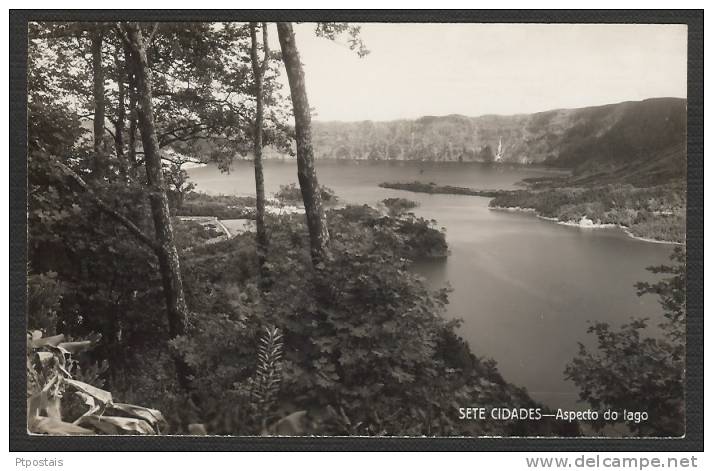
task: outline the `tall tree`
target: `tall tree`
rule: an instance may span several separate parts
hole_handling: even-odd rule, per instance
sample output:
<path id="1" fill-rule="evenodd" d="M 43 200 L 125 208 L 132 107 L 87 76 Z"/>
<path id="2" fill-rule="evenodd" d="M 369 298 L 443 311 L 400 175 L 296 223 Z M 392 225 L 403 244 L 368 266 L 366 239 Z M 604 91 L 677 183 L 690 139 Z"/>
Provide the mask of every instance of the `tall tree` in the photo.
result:
<path id="1" fill-rule="evenodd" d="M 128 110 L 129 114 L 128 145 L 127 155 L 128 165 L 135 167 L 137 163 L 136 154 L 136 136 L 138 125 L 136 108 L 137 104 L 136 91 L 133 70 L 131 66 L 130 51 L 128 45 L 123 43 L 125 70 L 127 78 L 129 102 Z"/>
<path id="2" fill-rule="evenodd" d="M 124 150 L 124 139 L 126 115 L 126 103 L 125 105 L 126 91 L 125 85 L 126 77 L 126 66 L 120 59 L 120 53 L 119 48 L 117 45 L 114 50 L 114 63 L 116 70 L 117 90 L 118 88 L 116 116 L 114 123 L 114 137 L 116 153 L 121 173 L 126 173 L 126 164 Z"/>
<path id="3" fill-rule="evenodd" d="M 269 244 L 265 222 L 265 196 L 262 154 L 263 143 L 264 87 L 263 82 L 269 59 L 269 49 L 267 24 L 261 23 L 263 55 L 261 63 L 258 57 L 257 23 L 250 23 L 251 41 L 251 60 L 254 77 L 256 106 L 254 140 L 254 166 L 256 189 L 256 238 L 257 254 L 260 271 L 260 281 L 263 289 L 268 286 L 269 275 L 266 268 L 266 258 Z"/>
<path id="4" fill-rule="evenodd" d="M 329 257 L 329 235 L 325 212 L 323 208 L 316 171 L 314 165 L 314 156 L 312 142 L 311 117 L 305 82 L 305 77 L 296 42 L 292 24 L 288 22 L 278 22 L 277 26 L 282 55 L 288 77 L 291 95 L 295 125 L 297 156 L 298 177 L 304 204 L 309 236 L 312 261 L 314 266 L 318 267 L 320 263 Z"/>
<path id="5" fill-rule="evenodd" d="M 137 96 L 137 114 L 142 140 L 149 197 L 157 241 L 160 247 L 157 252 L 167 310 L 170 336 L 174 338 L 185 333 L 188 313 L 183 287 L 178 252 L 176 247 L 170 215 L 167 195 L 163 182 L 161 160 L 153 113 L 152 94 L 152 78 L 146 55 L 146 47 L 139 23 L 128 22 L 120 25 L 121 31 L 129 49 Z M 178 361 L 179 379 L 186 387 L 188 371 L 182 361 Z"/>
<path id="6" fill-rule="evenodd" d="M 104 71 L 102 61 L 102 53 L 104 33 L 101 24 L 97 24 L 91 32 L 91 42 L 93 85 L 94 113 L 93 121 L 94 143 L 93 177 L 100 179 L 106 175 L 107 168 L 104 141 L 105 112 L 104 79 Z"/>

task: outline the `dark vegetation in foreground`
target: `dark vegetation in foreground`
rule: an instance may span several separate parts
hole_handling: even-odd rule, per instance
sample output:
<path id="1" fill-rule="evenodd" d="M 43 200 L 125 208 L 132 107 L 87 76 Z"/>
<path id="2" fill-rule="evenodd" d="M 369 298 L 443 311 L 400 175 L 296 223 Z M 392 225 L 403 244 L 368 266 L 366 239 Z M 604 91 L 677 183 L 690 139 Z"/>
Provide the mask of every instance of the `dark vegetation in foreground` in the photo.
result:
<path id="1" fill-rule="evenodd" d="M 320 273 L 311 268 L 301 216 L 283 216 L 270 220 L 271 250 L 268 260 L 272 277 L 271 290 L 261 298 L 256 290 L 257 274 L 253 237 L 247 233 L 223 243 L 196 248 L 183 260 L 189 286 L 211 286 L 217 296 L 206 296 L 201 290 L 186 293 L 193 309 L 201 313 L 199 327 L 174 343 L 199 373 L 195 381 L 200 395 L 202 419 L 213 433 L 233 433 L 236 426 L 250 433 L 258 433 L 262 424 L 254 420 L 249 405 L 226 410 L 226 405 L 235 402 L 256 368 L 255 338 L 266 324 L 279 326 L 284 333 L 280 389 L 263 412 L 269 423 L 296 410 L 309 411 L 303 425 L 309 433 L 328 434 L 400 435 L 523 434 L 556 432 L 535 424 L 463 423 L 457 419 L 457 405 L 474 401 L 491 405 L 534 407 L 526 392 L 504 381 L 493 363 L 476 358 L 455 331 L 458 323 L 442 318 L 447 292 L 430 293 L 419 278 L 409 271 L 410 251 L 396 228 L 369 207 L 349 207 L 328 213 L 334 254 Z M 316 287 L 330 285 L 328 296 Z"/>
<path id="2" fill-rule="evenodd" d="M 476 358 L 455 331 L 458 321 L 446 321 L 442 315 L 448 292 L 429 292 L 420 279 L 409 271 L 410 261 L 434 245 L 433 237 L 440 231 L 410 231 L 415 219 L 406 213 L 407 201 L 389 201 L 384 204 L 395 209 L 392 217 L 367 206 L 351 206 L 327 212 L 333 245 L 332 256 L 318 272 L 311 265 L 303 215 L 268 217 L 271 245 L 268 261 L 271 279 L 270 292 L 259 294 L 254 235 L 249 232 L 223 242 L 203 246 L 186 236 L 176 239 L 197 245 L 182 254 L 181 263 L 191 317 L 188 332 L 172 341 L 170 347 L 154 339 L 167 328 L 158 318 L 144 314 L 160 307 L 160 299 L 152 295 L 158 287 L 152 260 L 145 257 L 142 249 L 119 235 L 107 238 L 108 225 L 100 217 L 93 226 L 108 249 L 85 261 L 84 269 L 96 274 L 91 280 L 70 275 L 81 269 L 57 253 L 46 262 L 58 271 L 30 276 L 31 324 L 51 335 L 59 331 L 79 340 L 97 331 L 107 333 L 95 348 L 79 357 L 81 368 L 90 369 L 109 360 L 111 366 L 100 374 L 104 387 L 123 399 L 161 410 L 167 422 L 161 433 L 190 433 L 189 424 L 201 424 L 207 433 L 224 434 L 295 433 L 381 435 L 541 435 L 578 433 L 576 426 L 558 427 L 536 422 L 459 421 L 457 408 L 474 403 L 506 407 L 537 407 L 524 390 L 505 382 L 492 361 Z M 35 237 L 35 241 L 76 251 L 92 241 L 82 237 L 84 214 L 75 212 L 66 214 L 67 231 L 62 241 Z M 195 373 L 188 396 L 175 383 L 172 354 L 178 351 Z M 145 277 L 147 289 L 136 293 L 135 279 Z M 316 287 L 329 285 L 328 294 Z M 132 269 L 122 269 L 123 263 L 132 264 Z"/>

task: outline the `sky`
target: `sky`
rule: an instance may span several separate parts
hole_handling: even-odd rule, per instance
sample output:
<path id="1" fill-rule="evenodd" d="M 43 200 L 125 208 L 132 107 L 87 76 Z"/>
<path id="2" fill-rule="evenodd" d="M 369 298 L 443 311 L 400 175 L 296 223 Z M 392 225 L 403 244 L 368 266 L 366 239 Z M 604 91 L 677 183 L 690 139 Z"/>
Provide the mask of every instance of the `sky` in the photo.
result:
<path id="1" fill-rule="evenodd" d="M 378 23 L 362 24 L 362 38 L 371 53 L 362 59 L 347 48 L 345 40 L 334 42 L 314 36 L 314 24 L 295 24 L 296 39 L 304 67 L 310 104 L 316 111 L 315 120 L 327 121 L 390 120 L 433 115 L 461 114 L 469 116 L 528 113 L 560 108 L 573 108 L 657 97 L 686 97 L 686 25 L 605 25 L 515 24 L 394 24 Z M 276 42 L 276 33 L 270 38 Z"/>

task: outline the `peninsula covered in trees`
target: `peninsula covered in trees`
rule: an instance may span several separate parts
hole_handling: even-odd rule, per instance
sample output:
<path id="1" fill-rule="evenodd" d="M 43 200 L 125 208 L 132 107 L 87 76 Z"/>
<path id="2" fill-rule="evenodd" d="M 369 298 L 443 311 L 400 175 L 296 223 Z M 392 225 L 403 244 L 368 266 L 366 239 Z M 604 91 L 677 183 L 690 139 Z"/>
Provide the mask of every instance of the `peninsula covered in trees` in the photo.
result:
<path id="1" fill-rule="evenodd" d="M 574 110 L 562 110 L 515 117 L 486 117 L 455 121 L 457 126 L 445 119 L 440 125 L 446 130 L 438 135 L 450 136 L 458 129 L 469 129 L 464 135 L 476 136 L 484 133 L 481 127 L 500 126 L 499 131 L 488 134 L 491 142 L 495 133 L 507 136 L 501 162 L 552 165 L 567 171 L 565 175 L 523 180 L 524 189 L 498 190 L 445 186 L 422 182 L 383 182 L 382 187 L 434 194 L 455 194 L 492 197 L 491 207 L 534 210 L 540 216 L 566 223 L 586 222 L 589 226 L 621 226 L 638 238 L 682 243 L 685 238 L 686 187 L 686 107 L 683 99 L 653 99 L 643 101 Z M 451 154 L 432 155 L 426 159 L 453 160 Z M 428 131 L 418 130 L 419 138 L 430 135 Z M 507 127 L 512 126 L 520 133 L 510 140 L 514 132 Z M 429 125 L 435 127 L 439 120 L 434 118 Z M 371 142 L 366 137 L 358 142 Z"/>
<path id="2" fill-rule="evenodd" d="M 539 216 L 563 223 L 591 227 L 621 227 L 632 236 L 653 241 L 681 243 L 685 242 L 685 217 L 686 205 L 685 186 L 681 183 L 671 183 L 649 187 L 639 187 L 629 184 L 579 185 L 562 178 L 524 182 L 529 188 L 514 190 L 483 190 L 430 183 L 414 182 L 405 183 L 391 182 L 381 183 L 381 187 L 420 193 L 476 196 L 492 198 L 489 204 L 492 209 L 511 209 L 535 212 Z"/>

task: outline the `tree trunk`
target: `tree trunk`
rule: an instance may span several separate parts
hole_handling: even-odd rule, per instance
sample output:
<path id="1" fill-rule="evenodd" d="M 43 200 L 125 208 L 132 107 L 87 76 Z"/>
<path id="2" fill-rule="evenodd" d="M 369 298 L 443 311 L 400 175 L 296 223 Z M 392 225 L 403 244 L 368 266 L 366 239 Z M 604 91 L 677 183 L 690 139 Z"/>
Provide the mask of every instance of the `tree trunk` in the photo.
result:
<path id="1" fill-rule="evenodd" d="M 311 120 L 309 104 L 306 91 L 304 73 L 295 40 L 292 24 L 288 22 L 278 22 L 277 26 L 282 55 L 288 77 L 295 121 L 297 156 L 298 178 L 303 199 L 310 240 L 311 255 L 314 267 L 318 267 L 321 262 L 329 257 L 329 235 L 315 168 L 311 134 Z"/>
<path id="2" fill-rule="evenodd" d="M 266 260 L 269 245 L 265 222 L 265 197 L 262 155 L 263 142 L 264 88 L 264 76 L 269 59 L 268 33 L 266 23 L 262 23 L 263 43 L 264 54 L 262 64 L 258 58 L 258 44 L 256 32 L 256 23 L 250 23 L 251 37 L 251 60 L 255 83 L 256 108 L 254 138 L 254 167 L 256 187 L 256 241 L 258 262 L 260 271 L 260 280 L 261 290 L 269 289 L 269 275 L 267 271 Z"/>
<path id="3" fill-rule="evenodd" d="M 185 196 L 184 192 L 180 189 L 177 189 L 176 194 L 176 205 L 177 209 L 182 209 L 183 207 Z"/>
<path id="4" fill-rule="evenodd" d="M 119 166 L 122 175 L 126 176 L 127 168 L 124 151 L 124 140 L 126 113 L 126 108 L 125 99 L 126 93 L 125 89 L 126 67 L 119 59 L 119 52 L 117 47 L 114 55 L 115 65 L 117 72 L 118 95 L 117 102 L 117 113 L 115 125 L 115 133 L 114 137 L 116 153 Z"/>
<path id="5" fill-rule="evenodd" d="M 129 88 L 129 120 L 128 143 L 128 162 L 133 169 L 137 165 L 136 156 L 136 144 L 137 120 L 137 111 L 136 113 L 137 103 L 136 92 L 134 75 L 129 47 L 125 43 L 124 47 L 124 51 L 127 75 L 127 80 Z"/>
<path id="6" fill-rule="evenodd" d="M 128 154 L 128 161 L 132 166 L 136 166 L 137 162 L 136 155 L 136 137 L 138 125 L 137 120 L 137 111 L 136 113 L 137 103 L 136 94 L 134 88 L 132 87 L 129 92 L 130 96 L 129 105 L 130 109 L 129 114 Z"/>
<path id="7" fill-rule="evenodd" d="M 157 252 L 162 279 L 168 317 L 169 333 L 171 338 L 184 334 L 186 330 L 188 312 L 183 289 L 178 252 L 175 244 L 167 196 L 163 183 L 161 161 L 153 114 L 151 72 L 148 67 L 144 40 L 139 25 L 135 23 L 125 23 L 124 27 L 129 45 L 132 62 L 138 103 L 137 113 L 143 147 L 149 197 L 157 240 L 160 247 Z M 185 388 L 188 388 L 188 369 L 183 361 L 177 360 L 179 380 Z"/>
<path id="8" fill-rule="evenodd" d="M 101 179 L 106 175 L 106 160 L 104 144 L 105 108 L 104 83 L 104 74 L 102 61 L 103 32 L 98 24 L 91 33 L 92 68 L 93 78 L 94 117 L 93 121 L 94 143 L 93 147 L 94 151 L 93 167 L 92 172 L 94 178 Z"/>

